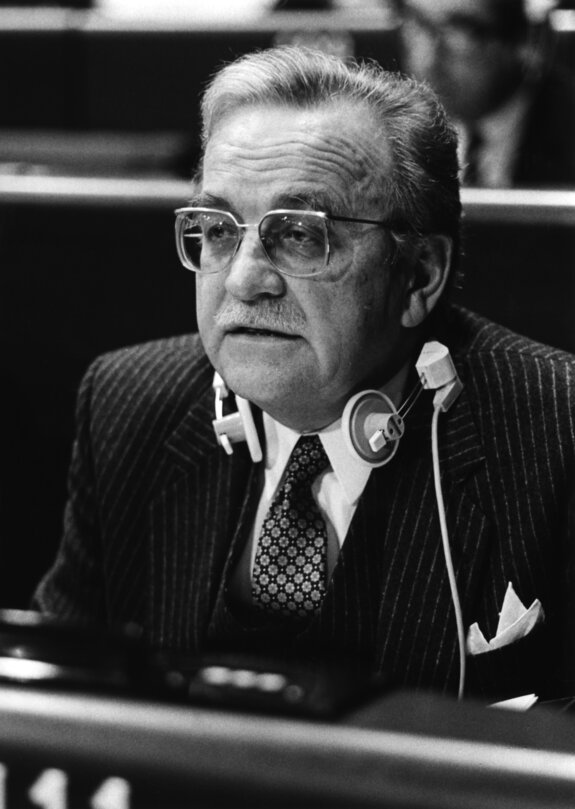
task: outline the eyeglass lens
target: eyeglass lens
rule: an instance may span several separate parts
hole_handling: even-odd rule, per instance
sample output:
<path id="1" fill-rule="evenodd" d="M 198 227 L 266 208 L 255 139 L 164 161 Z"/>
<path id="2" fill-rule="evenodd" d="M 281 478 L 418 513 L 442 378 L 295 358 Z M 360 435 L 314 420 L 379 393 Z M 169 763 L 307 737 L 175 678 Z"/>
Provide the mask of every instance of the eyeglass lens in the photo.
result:
<path id="1" fill-rule="evenodd" d="M 329 252 L 327 228 L 324 218 L 311 212 L 271 212 L 262 218 L 258 229 L 261 243 L 268 258 L 277 269 L 296 275 L 308 275 L 321 271 L 326 265 Z M 222 271 L 232 262 L 242 239 L 241 231 L 248 226 L 238 224 L 231 215 L 225 212 L 205 210 L 185 213 L 180 231 L 180 244 L 185 258 L 196 271 L 210 273 Z"/>

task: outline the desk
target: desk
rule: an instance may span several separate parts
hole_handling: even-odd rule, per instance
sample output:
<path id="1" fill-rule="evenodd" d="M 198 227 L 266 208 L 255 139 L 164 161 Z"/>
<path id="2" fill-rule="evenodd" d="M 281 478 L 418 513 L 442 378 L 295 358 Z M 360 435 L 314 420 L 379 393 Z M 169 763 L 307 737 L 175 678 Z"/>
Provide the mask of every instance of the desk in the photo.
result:
<path id="1" fill-rule="evenodd" d="M 34 784 L 49 767 L 61 770 L 72 787 L 79 777 L 96 790 L 109 778 L 119 778 L 128 783 L 134 809 L 143 806 L 263 806 L 406 807 L 486 809 L 571 809 L 575 803 L 575 725 L 568 718 L 540 709 L 524 716 L 434 697 L 404 693 L 393 694 L 340 724 L 300 721 L 101 696 L 39 691 L 8 686 L 0 688 L 0 760 L 9 771 L 20 768 Z M 126 802 L 114 804 L 115 809 L 131 806 Z"/>
<path id="2" fill-rule="evenodd" d="M 21 205 L 79 206 L 96 208 L 121 207 L 165 210 L 170 211 L 187 201 L 191 185 L 187 181 L 166 177 L 61 176 L 57 174 L 35 174 L 0 173 L 0 206 Z M 575 190 L 508 189 L 462 188 L 461 193 L 466 222 L 473 223 L 544 225 L 562 225 L 575 228 Z M 125 150 L 130 145 L 127 137 Z"/>

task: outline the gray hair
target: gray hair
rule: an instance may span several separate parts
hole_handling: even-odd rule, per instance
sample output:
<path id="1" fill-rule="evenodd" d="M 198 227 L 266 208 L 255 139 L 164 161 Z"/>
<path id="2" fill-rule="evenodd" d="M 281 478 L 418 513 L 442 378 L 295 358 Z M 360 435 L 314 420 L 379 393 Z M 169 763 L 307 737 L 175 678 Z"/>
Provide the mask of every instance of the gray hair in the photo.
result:
<path id="1" fill-rule="evenodd" d="M 202 145 L 204 149 L 219 122 L 229 113 L 241 107 L 266 105 L 305 108 L 347 100 L 365 105 L 371 112 L 390 148 L 392 170 L 375 179 L 387 215 L 404 223 L 407 231 L 418 234 L 441 233 L 453 238 L 455 257 L 458 253 L 461 210 L 455 132 L 434 92 L 427 86 L 400 74 L 387 71 L 374 62 L 362 63 L 346 61 L 319 51 L 285 46 L 246 55 L 222 68 L 207 87 L 202 100 Z"/>

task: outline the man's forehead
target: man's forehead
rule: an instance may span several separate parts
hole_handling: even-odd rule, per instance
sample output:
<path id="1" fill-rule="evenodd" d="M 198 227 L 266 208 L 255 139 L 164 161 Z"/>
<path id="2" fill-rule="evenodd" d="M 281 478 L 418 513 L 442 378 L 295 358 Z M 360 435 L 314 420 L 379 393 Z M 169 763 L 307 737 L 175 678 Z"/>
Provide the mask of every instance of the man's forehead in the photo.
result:
<path id="1" fill-rule="evenodd" d="M 230 112 L 218 123 L 207 144 L 206 151 L 224 144 L 232 143 L 238 147 L 246 145 L 252 148 L 257 145 L 262 149 L 272 147 L 277 144 L 287 147 L 305 145 L 333 148 L 353 151 L 358 139 L 367 141 L 373 150 L 373 141 L 380 136 L 380 131 L 368 107 L 362 103 L 343 101 L 323 104 L 312 108 L 304 108 L 279 105 L 251 106 L 240 107 Z"/>
<path id="2" fill-rule="evenodd" d="M 341 192 L 375 184 L 389 166 L 388 146 L 370 114 L 358 115 L 357 105 L 342 104 L 325 106 L 311 110 L 301 109 L 251 107 L 236 110 L 220 122 L 207 144 L 204 159 L 204 180 L 208 186 L 213 183 L 233 181 L 240 177 L 246 185 L 253 183 L 260 185 L 264 182 L 271 187 L 276 183 L 290 193 L 293 188 L 309 197 L 311 188 L 323 193 L 333 192 L 339 187 Z"/>
<path id="3" fill-rule="evenodd" d="M 290 188 L 285 188 L 278 192 L 271 200 L 274 208 L 282 208 L 300 210 L 313 210 L 334 212 L 334 208 L 337 208 L 339 201 L 330 194 L 329 190 L 303 185 L 295 185 Z M 208 188 L 200 188 L 192 198 L 191 204 L 202 207 L 222 208 L 226 209 L 230 202 L 225 194 L 212 193 Z"/>

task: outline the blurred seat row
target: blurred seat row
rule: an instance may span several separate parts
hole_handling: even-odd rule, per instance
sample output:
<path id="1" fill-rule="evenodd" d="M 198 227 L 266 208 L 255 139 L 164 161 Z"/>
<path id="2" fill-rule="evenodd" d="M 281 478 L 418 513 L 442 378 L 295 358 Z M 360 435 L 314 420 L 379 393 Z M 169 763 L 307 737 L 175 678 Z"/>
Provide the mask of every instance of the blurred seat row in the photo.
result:
<path id="1" fill-rule="evenodd" d="M 384 0 L 365 0 L 328 11 L 277 11 L 269 1 L 250 10 L 252 3 L 224 4 L 221 17 L 215 2 L 211 15 L 199 9 L 205 4 L 144 3 L 142 14 L 134 3 L 130 14 L 106 7 L 87 9 L 47 7 L 32 9 L 0 8 L 0 49 L 2 69 L 2 103 L 0 107 L 0 169 L 21 172 L 34 172 L 169 173 L 187 176 L 198 150 L 196 98 L 216 66 L 244 52 L 283 43 L 308 45 L 346 56 L 374 59 L 389 69 L 402 68 L 397 19 Z M 575 74 L 575 11 L 555 11 L 552 17 L 554 33 L 553 60 Z"/>

